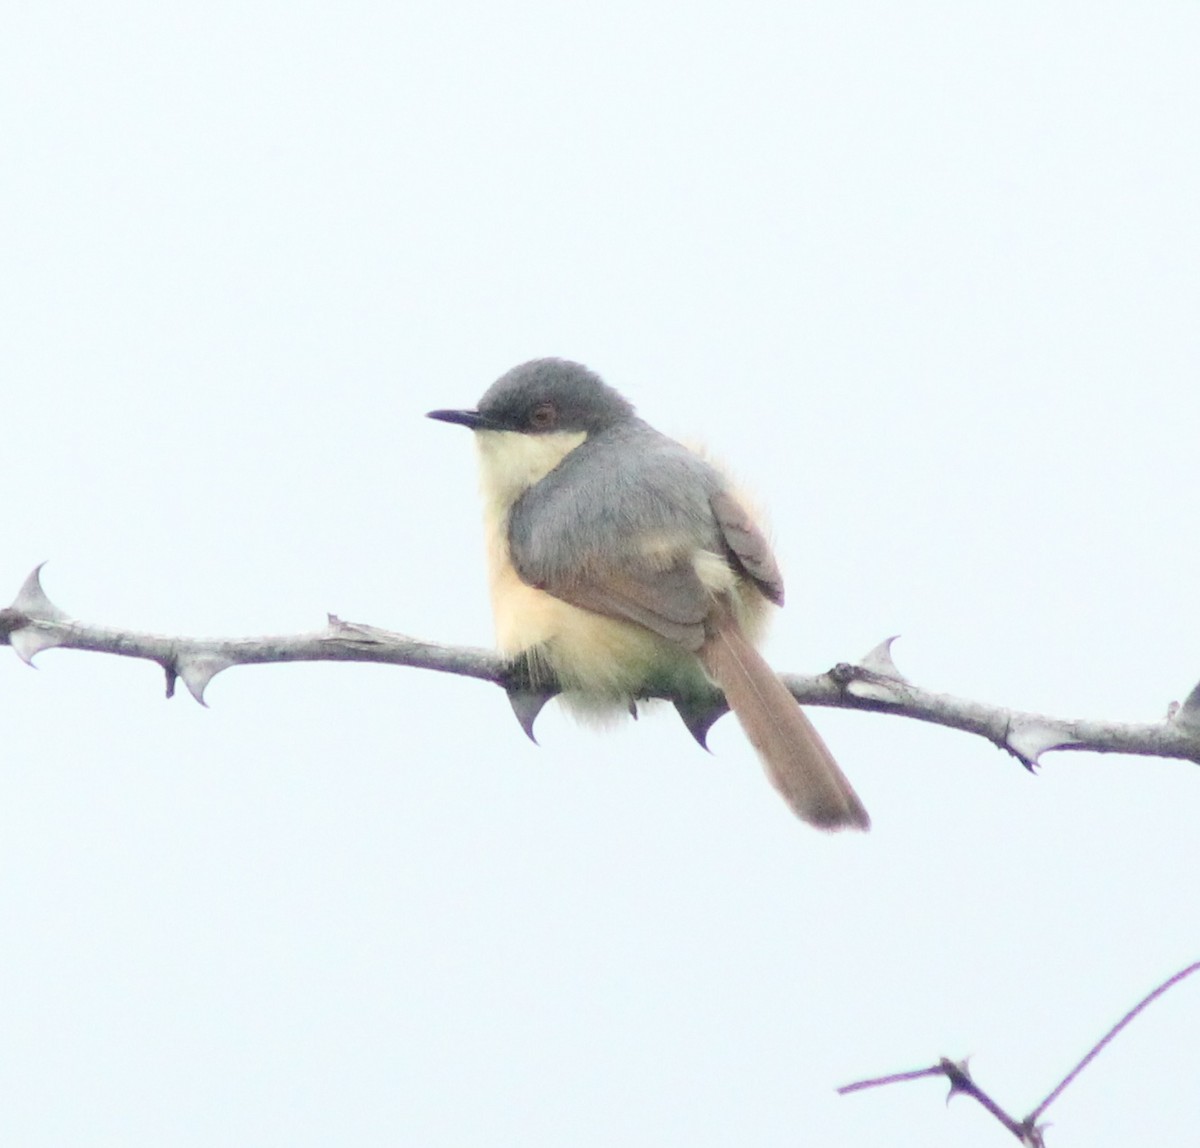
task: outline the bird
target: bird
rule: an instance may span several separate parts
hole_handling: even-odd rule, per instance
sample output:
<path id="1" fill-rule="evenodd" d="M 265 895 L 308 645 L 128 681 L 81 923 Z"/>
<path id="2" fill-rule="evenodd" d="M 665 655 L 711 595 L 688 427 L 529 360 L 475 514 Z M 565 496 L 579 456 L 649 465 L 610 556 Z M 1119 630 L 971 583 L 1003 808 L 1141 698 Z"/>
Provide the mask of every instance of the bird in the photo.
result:
<path id="1" fill-rule="evenodd" d="M 472 429 L 478 450 L 490 592 L 499 651 L 523 666 L 530 693 L 512 702 L 528 734 L 543 702 L 556 692 L 578 717 L 602 718 L 635 710 L 638 698 L 669 695 L 701 745 L 713 719 L 712 685 L 719 687 L 761 759 L 767 776 L 797 816 L 822 830 L 868 829 L 870 816 L 816 729 L 756 647 L 771 609 L 785 601 L 782 576 L 765 533 L 722 471 L 705 457 L 646 424 L 625 397 L 580 362 L 539 357 L 501 374 L 473 408 L 432 410 L 426 417 Z"/>

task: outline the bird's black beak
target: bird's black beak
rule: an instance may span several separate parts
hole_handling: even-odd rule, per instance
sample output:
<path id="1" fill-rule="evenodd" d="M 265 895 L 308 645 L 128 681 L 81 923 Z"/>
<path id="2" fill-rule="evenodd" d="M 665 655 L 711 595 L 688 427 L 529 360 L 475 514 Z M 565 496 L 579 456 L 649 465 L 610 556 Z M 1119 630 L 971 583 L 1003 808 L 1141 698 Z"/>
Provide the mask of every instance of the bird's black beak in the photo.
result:
<path id="1" fill-rule="evenodd" d="M 436 420 L 465 426 L 473 430 L 482 428 L 487 426 L 487 419 L 475 410 L 436 410 L 429 412 L 426 417 Z"/>

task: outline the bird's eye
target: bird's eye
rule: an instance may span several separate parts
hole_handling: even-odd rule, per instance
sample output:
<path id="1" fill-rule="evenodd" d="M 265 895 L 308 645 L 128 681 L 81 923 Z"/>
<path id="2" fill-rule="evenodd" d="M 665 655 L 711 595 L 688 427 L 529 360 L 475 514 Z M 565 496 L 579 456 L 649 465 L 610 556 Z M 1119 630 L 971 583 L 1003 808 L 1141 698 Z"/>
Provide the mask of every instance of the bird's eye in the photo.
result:
<path id="1" fill-rule="evenodd" d="M 553 427 L 557 420 L 557 409 L 553 403 L 545 402 L 535 407 L 530 416 L 530 425 L 537 430 L 547 430 Z"/>

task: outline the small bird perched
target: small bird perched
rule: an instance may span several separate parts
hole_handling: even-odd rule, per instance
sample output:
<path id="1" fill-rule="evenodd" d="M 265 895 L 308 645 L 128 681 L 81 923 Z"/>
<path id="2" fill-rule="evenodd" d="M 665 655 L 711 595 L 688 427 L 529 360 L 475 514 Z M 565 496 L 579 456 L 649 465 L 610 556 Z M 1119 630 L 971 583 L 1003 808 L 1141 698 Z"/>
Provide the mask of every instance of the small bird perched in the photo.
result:
<path id="1" fill-rule="evenodd" d="M 782 578 L 766 538 L 715 466 L 639 419 L 630 403 L 585 366 L 555 357 L 518 365 L 492 384 L 474 410 L 436 410 L 427 417 L 472 428 L 480 455 L 492 603 L 501 653 L 524 658 L 534 686 L 550 677 L 573 709 L 586 715 L 632 710 L 637 696 L 670 693 L 701 745 L 709 723 L 687 701 L 711 694 L 710 680 L 720 687 L 763 762 L 769 778 L 798 816 L 822 829 L 868 828 L 868 814 L 814 727 L 755 647 L 771 603 L 783 605 Z M 549 692 L 513 704 L 527 731 Z"/>

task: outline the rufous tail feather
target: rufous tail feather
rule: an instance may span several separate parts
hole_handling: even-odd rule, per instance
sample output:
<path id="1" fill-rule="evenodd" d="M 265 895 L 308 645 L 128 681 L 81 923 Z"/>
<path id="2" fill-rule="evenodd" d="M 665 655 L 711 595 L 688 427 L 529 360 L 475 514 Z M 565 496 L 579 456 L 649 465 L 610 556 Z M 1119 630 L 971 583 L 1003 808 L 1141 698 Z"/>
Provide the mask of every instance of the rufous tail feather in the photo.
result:
<path id="1" fill-rule="evenodd" d="M 724 691 L 730 706 L 762 760 L 769 779 L 799 817 L 822 829 L 869 828 L 870 820 L 866 810 L 820 736 L 783 683 L 742 632 L 732 614 L 724 614 L 698 653 L 706 671 Z"/>

